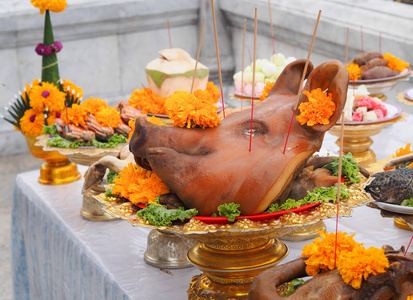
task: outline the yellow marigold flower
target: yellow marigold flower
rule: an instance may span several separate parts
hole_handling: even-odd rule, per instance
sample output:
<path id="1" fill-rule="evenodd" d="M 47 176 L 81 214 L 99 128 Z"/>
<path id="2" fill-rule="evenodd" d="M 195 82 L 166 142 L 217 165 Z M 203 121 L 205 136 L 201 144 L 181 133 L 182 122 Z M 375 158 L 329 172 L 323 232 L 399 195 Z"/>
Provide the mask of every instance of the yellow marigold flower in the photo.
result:
<path id="1" fill-rule="evenodd" d="M 25 83 L 25 90 L 22 94 L 23 99 L 26 101 L 27 101 L 27 95 L 30 99 L 30 94 L 33 87 L 38 86 L 40 83 L 39 79 L 35 79 L 32 83 L 32 85 L 30 85 L 27 83 Z"/>
<path id="2" fill-rule="evenodd" d="M 63 91 L 67 93 L 69 92 L 72 97 L 73 94 L 73 90 L 74 92 L 74 96 L 79 98 L 83 97 L 83 92 L 82 88 L 78 87 L 77 85 L 66 79 L 63 80 Z M 78 95 L 80 96 L 77 96 Z"/>
<path id="3" fill-rule="evenodd" d="M 40 14 L 44 14 L 45 11 L 48 10 L 55 12 L 63 12 L 65 9 L 67 4 L 66 0 L 31 0 L 32 5 L 40 9 Z"/>
<path id="4" fill-rule="evenodd" d="M 141 109 L 143 113 L 162 114 L 167 114 L 164 106 L 166 98 L 158 95 L 152 92 L 150 88 L 145 88 L 140 90 L 136 89 L 128 100 L 128 104 L 136 108 Z"/>
<path id="5" fill-rule="evenodd" d="M 345 283 L 351 285 L 354 289 L 359 289 L 363 279 L 366 280 L 371 275 L 376 275 L 385 272 L 389 266 L 389 262 L 384 253 L 384 249 L 371 247 L 366 249 L 360 245 L 351 251 L 341 254 L 339 258 L 339 262 L 337 267 Z"/>
<path id="6" fill-rule="evenodd" d="M 39 112 L 43 112 L 47 108 L 52 112 L 58 112 L 62 111 L 65 107 L 65 93 L 61 92 L 54 84 L 46 82 L 42 82 L 41 85 L 35 86 L 31 89 L 29 99 L 30 97 L 30 104 L 32 108 Z"/>
<path id="7" fill-rule="evenodd" d="M 198 127 L 204 128 L 209 127 L 214 127 L 218 125 L 220 121 L 220 119 L 217 113 L 217 108 L 212 102 L 204 102 L 188 92 L 179 91 L 167 98 L 165 105 L 170 119 L 174 121 L 174 126 L 191 128 Z"/>
<path id="8" fill-rule="evenodd" d="M 389 53 L 385 53 L 383 56 L 384 59 L 388 60 L 388 62 L 387 66 L 391 69 L 396 71 L 401 72 L 405 69 L 409 67 L 410 64 L 396 57 Z"/>
<path id="9" fill-rule="evenodd" d="M 90 97 L 89 99 L 84 100 L 81 104 L 83 108 L 85 111 L 94 115 L 99 111 L 108 107 L 107 103 L 103 100 L 99 98 Z"/>
<path id="10" fill-rule="evenodd" d="M 121 122 L 122 124 L 122 118 L 121 120 L 120 114 L 117 110 L 116 107 L 107 107 L 96 112 L 94 115 L 98 123 L 105 127 L 110 127 L 114 128 L 118 127 Z"/>
<path id="11" fill-rule="evenodd" d="M 193 95 L 197 98 L 204 102 L 210 102 L 213 104 L 217 102 L 221 95 L 219 91 L 217 86 L 212 82 L 208 82 L 205 90 L 198 90 L 194 91 Z"/>
<path id="12" fill-rule="evenodd" d="M 335 110 L 335 104 L 332 99 L 332 94 L 323 92 L 320 88 L 318 88 L 309 92 L 306 90 L 302 93 L 308 97 L 308 102 L 303 102 L 299 105 L 300 115 L 295 118 L 302 126 L 307 122 L 307 126 L 312 126 L 318 124 L 326 125 L 330 123 L 330 118 Z"/>
<path id="13" fill-rule="evenodd" d="M 262 93 L 259 98 L 260 100 L 260 102 L 267 98 L 269 93 L 273 87 L 275 83 L 276 82 L 269 81 L 265 84 L 264 89 Z"/>
<path id="14" fill-rule="evenodd" d="M 146 170 L 131 163 L 119 173 L 119 177 L 114 180 L 114 185 L 111 192 L 127 199 L 134 204 L 144 203 L 142 204 L 151 204 L 156 203 L 155 201 L 156 197 L 170 192 L 170 190 L 154 172 Z"/>
<path id="15" fill-rule="evenodd" d="M 349 63 L 351 64 L 346 66 L 346 67 L 349 74 L 349 79 L 352 80 L 357 80 L 361 78 L 361 68 L 358 64 L 354 63 Z"/>
<path id="16" fill-rule="evenodd" d="M 73 124 L 76 126 L 85 126 L 86 124 L 85 122 L 88 118 L 88 114 L 87 112 L 81 105 L 77 104 L 73 104 L 72 107 L 67 108 L 62 115 L 61 118 L 65 123 L 69 124 Z"/>
<path id="17" fill-rule="evenodd" d="M 23 116 L 20 120 L 21 132 L 26 135 L 30 135 L 35 136 L 41 135 L 43 133 L 44 119 L 44 114 L 37 111 L 33 109 L 30 109 L 26 110 Z"/>

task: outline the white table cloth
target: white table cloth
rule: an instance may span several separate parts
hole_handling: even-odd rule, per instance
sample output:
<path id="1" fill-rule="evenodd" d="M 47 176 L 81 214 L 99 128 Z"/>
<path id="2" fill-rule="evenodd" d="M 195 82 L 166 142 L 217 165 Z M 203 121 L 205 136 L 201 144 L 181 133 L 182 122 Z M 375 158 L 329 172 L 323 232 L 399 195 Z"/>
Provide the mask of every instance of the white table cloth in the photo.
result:
<path id="1" fill-rule="evenodd" d="M 83 220 L 80 215 L 81 199 L 80 191 L 83 180 L 64 185 L 51 186 L 38 184 L 37 180 L 39 172 L 33 171 L 17 175 L 12 220 L 12 258 L 15 299 L 169 299 L 187 299 L 186 291 L 193 276 L 201 273 L 197 268 L 190 268 L 164 271 L 146 264 L 142 258 L 146 249 L 148 229 L 131 226 L 129 222 L 122 220 L 103 222 L 94 222 Z M 354 239 L 367 245 L 379 247 L 386 243 L 395 247 L 407 246 L 413 232 L 395 227 L 393 219 L 381 217 L 378 210 L 366 207 L 355 208 L 352 218 L 343 217 L 339 218 L 339 231 L 356 234 Z M 299 257 L 303 246 L 311 241 L 294 242 L 286 241 L 290 252 L 283 262 Z M 325 223 L 329 232 L 335 231 L 335 219 L 328 219 Z M 82 174 L 86 169 L 80 166 Z"/>

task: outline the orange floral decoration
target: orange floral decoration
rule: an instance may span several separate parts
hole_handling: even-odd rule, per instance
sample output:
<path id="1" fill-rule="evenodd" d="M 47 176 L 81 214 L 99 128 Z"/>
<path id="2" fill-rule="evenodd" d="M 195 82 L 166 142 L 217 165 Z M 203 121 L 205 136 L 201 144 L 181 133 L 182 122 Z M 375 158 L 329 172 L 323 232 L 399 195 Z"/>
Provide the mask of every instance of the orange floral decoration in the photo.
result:
<path id="1" fill-rule="evenodd" d="M 43 112 L 38 112 L 37 110 L 33 109 L 30 109 L 26 110 L 23 116 L 20 120 L 21 132 L 26 135 L 37 136 L 37 135 L 41 135 L 43 132 L 43 127 L 45 122 L 44 120 L 44 116 Z"/>
<path id="2" fill-rule="evenodd" d="M 205 102 L 191 94 L 189 92 L 179 91 L 167 98 L 165 105 L 170 119 L 174 121 L 174 126 L 191 128 L 198 127 L 203 128 L 210 127 L 214 127 L 218 125 L 220 121 L 220 119 L 217 113 L 217 107 L 209 101 Z"/>
<path id="3" fill-rule="evenodd" d="M 395 157 L 398 157 L 403 156 L 408 154 L 413 153 L 413 152 L 411 149 L 410 151 L 411 143 L 409 143 L 404 147 L 406 148 L 401 148 L 397 150 L 396 151 Z"/>
<path id="4" fill-rule="evenodd" d="M 152 92 L 150 88 L 145 88 L 140 90 L 136 89 L 128 100 L 128 104 L 138 109 L 141 109 L 143 113 L 163 114 L 167 114 L 164 106 L 166 98 L 158 95 Z"/>
<path id="5" fill-rule="evenodd" d="M 78 87 L 77 85 L 70 81 L 66 79 L 63 80 L 61 80 L 63 88 L 63 91 L 67 92 L 66 91 L 71 93 L 71 97 L 76 96 L 76 98 L 82 98 L 83 96 L 83 92 L 82 88 Z"/>
<path id="6" fill-rule="evenodd" d="M 309 93 L 306 89 L 303 93 L 308 98 L 308 102 L 303 102 L 299 105 L 300 115 L 296 116 L 296 120 L 303 126 L 307 122 L 307 126 L 312 126 L 318 124 L 324 125 L 329 124 L 329 120 L 335 110 L 336 106 L 332 99 L 332 94 L 324 92 L 319 88 L 310 91 Z"/>
<path id="7" fill-rule="evenodd" d="M 354 63 L 350 63 L 350 64 L 346 66 L 346 68 L 349 74 L 349 79 L 354 81 L 357 80 L 361 78 L 361 68 L 358 64 Z"/>
<path id="8" fill-rule="evenodd" d="M 38 85 L 33 87 L 30 92 L 30 104 L 32 108 L 39 112 L 43 112 L 47 108 L 52 112 L 58 112 L 62 111 L 65 107 L 65 103 L 66 95 L 65 93 L 60 91 L 54 84 L 46 82 L 42 82 L 42 83 Z"/>
<path id="9" fill-rule="evenodd" d="M 217 102 L 218 102 L 219 98 L 220 98 L 221 94 L 219 91 L 217 86 L 212 82 L 208 82 L 205 90 L 198 90 L 194 91 L 193 95 L 200 100 L 205 103 L 210 102 L 213 104 Z"/>
<path id="10" fill-rule="evenodd" d="M 67 124 L 73 124 L 76 126 L 85 126 L 86 124 L 85 122 L 88 118 L 88 112 L 84 109 L 82 105 L 77 104 L 73 104 L 72 107 L 67 108 L 67 110 L 61 115 L 61 119 Z"/>
<path id="11" fill-rule="evenodd" d="M 117 110 L 116 107 L 106 107 L 96 112 L 94 115 L 98 123 L 105 127 L 110 127 L 115 128 L 119 126 L 122 122 L 122 120 L 120 116 L 120 114 Z"/>
<path id="12" fill-rule="evenodd" d="M 65 9 L 67 4 L 66 0 L 31 0 L 32 5 L 40 9 L 40 14 L 44 14 L 45 11 L 48 10 L 55 12 L 63 12 Z"/>
<path id="13" fill-rule="evenodd" d="M 81 105 L 86 112 L 91 114 L 94 115 L 99 111 L 108 107 L 107 103 L 103 100 L 99 98 L 90 97 L 90 98 L 83 101 Z"/>
<path id="14" fill-rule="evenodd" d="M 112 193 L 118 195 L 127 199 L 134 204 L 156 204 L 156 197 L 170 192 L 170 190 L 154 172 L 146 170 L 131 163 L 119 173 L 119 177 L 114 179 L 114 185 L 112 189 Z"/>
<path id="15" fill-rule="evenodd" d="M 273 87 L 275 83 L 276 82 L 268 81 L 265 85 L 262 93 L 259 98 L 260 100 L 260 102 L 267 98 L 269 93 Z"/>
<path id="16" fill-rule="evenodd" d="M 386 53 L 382 55 L 384 59 L 388 60 L 388 62 L 387 66 L 391 69 L 396 71 L 401 72 L 405 69 L 409 67 L 410 64 L 405 62 L 389 53 Z"/>
<path id="17" fill-rule="evenodd" d="M 317 238 L 310 244 L 305 245 L 301 256 L 305 258 L 306 267 L 306 271 L 309 276 L 316 276 L 320 271 L 327 270 L 333 270 L 336 266 L 345 283 L 351 285 L 354 289 L 359 289 L 363 279 L 367 279 L 371 275 L 376 275 L 385 272 L 389 266 L 389 263 L 382 248 L 372 248 L 365 249 L 362 243 L 358 243 L 353 240 L 354 234 L 350 235 L 338 231 L 337 238 L 335 233 L 326 233 L 320 230 L 319 234 L 323 239 Z M 337 240 L 337 253 L 336 250 L 336 238 Z"/>
<path id="18" fill-rule="evenodd" d="M 39 85 L 40 83 L 39 79 L 35 79 L 32 83 L 32 85 L 30 85 L 27 83 L 25 83 L 25 90 L 22 94 L 22 98 L 26 101 L 27 101 L 27 97 L 30 97 L 30 95 L 32 88 Z"/>

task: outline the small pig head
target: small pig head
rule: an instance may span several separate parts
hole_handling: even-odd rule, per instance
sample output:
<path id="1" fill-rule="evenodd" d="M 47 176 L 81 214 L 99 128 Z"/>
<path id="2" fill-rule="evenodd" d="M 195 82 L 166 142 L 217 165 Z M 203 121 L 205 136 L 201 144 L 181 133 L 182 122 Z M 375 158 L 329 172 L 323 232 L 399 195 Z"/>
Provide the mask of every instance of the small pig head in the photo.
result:
<path id="1" fill-rule="evenodd" d="M 309 63 L 306 75 L 307 79 L 305 90 L 320 88 L 332 94 L 336 107 L 329 124 L 309 126 L 299 124 L 294 117 L 285 151 L 284 150 L 305 64 L 305 60 L 298 60 L 288 65 L 280 76 L 266 99 L 253 107 L 253 118 L 251 124 L 251 109 L 233 113 L 224 118 L 217 127 L 204 129 L 193 129 L 153 125 L 141 117 L 136 120 L 135 130 L 130 142 L 130 150 L 133 154 L 138 165 L 144 168 L 153 170 L 160 178 L 181 200 L 189 208 L 196 208 L 200 215 L 209 216 L 217 211 L 219 205 L 232 202 L 238 204 L 243 215 L 262 213 L 272 202 L 283 203 L 295 178 L 301 171 L 307 160 L 321 147 L 325 132 L 333 126 L 339 118 L 345 104 L 348 84 L 348 72 L 340 62 L 335 60 L 325 62 L 313 70 L 313 65 Z M 297 104 L 309 100 L 302 93 Z M 252 134 L 251 151 L 250 150 L 250 134 Z"/>

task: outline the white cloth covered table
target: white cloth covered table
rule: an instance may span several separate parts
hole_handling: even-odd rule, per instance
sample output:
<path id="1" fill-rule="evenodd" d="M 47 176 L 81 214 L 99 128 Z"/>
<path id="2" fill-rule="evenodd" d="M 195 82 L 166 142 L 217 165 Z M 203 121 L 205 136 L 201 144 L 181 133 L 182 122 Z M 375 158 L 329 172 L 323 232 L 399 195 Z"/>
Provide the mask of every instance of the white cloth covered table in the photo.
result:
<path id="1" fill-rule="evenodd" d="M 37 180 L 39 172 L 33 171 L 17 175 L 13 206 L 12 225 L 12 258 L 15 299 L 166 299 L 170 300 L 187 298 L 187 292 L 192 276 L 201 273 L 197 268 L 190 268 L 164 271 L 146 264 L 143 260 L 149 229 L 131 226 L 129 222 L 122 220 L 103 222 L 94 222 L 83 220 L 80 215 L 81 199 L 80 190 L 84 179 L 69 184 L 53 186 L 39 184 Z M 339 231 L 356 234 L 354 239 L 368 246 L 380 246 L 387 244 L 397 247 L 407 245 L 413 232 L 394 227 L 393 219 L 382 218 L 378 210 L 366 207 L 358 207 L 351 218 L 343 217 L 339 219 Z M 303 246 L 311 241 L 294 242 L 286 241 L 290 251 L 283 263 L 299 257 Z M 325 223 L 329 232 L 335 231 L 335 219 L 328 219 Z M 84 173 L 86 168 L 79 165 L 79 170 Z"/>

